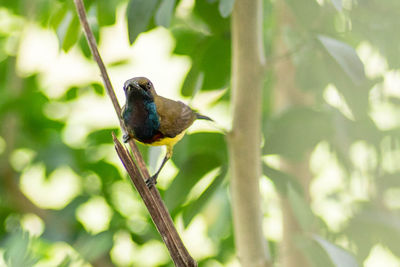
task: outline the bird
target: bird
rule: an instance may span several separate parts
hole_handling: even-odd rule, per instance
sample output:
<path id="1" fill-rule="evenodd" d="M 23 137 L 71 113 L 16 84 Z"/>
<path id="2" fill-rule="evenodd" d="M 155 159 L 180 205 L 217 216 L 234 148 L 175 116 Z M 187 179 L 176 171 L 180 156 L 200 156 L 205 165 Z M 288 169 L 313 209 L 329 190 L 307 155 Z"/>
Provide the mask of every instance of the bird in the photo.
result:
<path id="1" fill-rule="evenodd" d="M 123 140 L 126 144 L 132 138 L 143 144 L 153 146 L 166 146 L 166 154 L 159 168 L 154 175 L 146 180 L 146 185 L 150 188 L 157 183 L 157 177 L 167 161 L 172 157 L 174 145 L 182 139 L 187 129 L 198 119 L 213 121 L 212 119 L 204 115 L 199 114 L 181 101 L 175 101 L 161 96 L 157 94 L 152 83 L 148 78 L 142 77 L 136 77 L 125 81 L 123 88 L 125 95 L 126 101 L 121 111 L 121 116 L 126 132 L 123 136 Z"/>

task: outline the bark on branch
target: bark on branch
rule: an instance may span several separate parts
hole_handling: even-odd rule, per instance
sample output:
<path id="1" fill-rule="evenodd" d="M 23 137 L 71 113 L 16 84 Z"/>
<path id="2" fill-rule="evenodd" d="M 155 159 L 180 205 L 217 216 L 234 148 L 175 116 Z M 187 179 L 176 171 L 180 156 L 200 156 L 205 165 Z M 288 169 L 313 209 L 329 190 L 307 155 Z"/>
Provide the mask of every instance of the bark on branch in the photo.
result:
<path id="1" fill-rule="evenodd" d="M 270 266 L 267 243 L 263 235 L 262 226 L 261 199 L 259 187 L 259 181 L 261 177 L 261 112 L 263 79 L 265 60 L 263 48 L 262 27 L 262 0 L 236 0 L 232 15 L 232 94 L 233 120 L 232 131 L 229 136 L 230 164 L 232 175 L 231 187 L 235 240 L 238 257 L 242 266 L 251 267 Z"/>
<path id="2" fill-rule="evenodd" d="M 188 266 L 192 267 L 197 266 L 197 262 L 192 258 L 186 249 L 174 225 L 171 217 L 167 209 L 160 196 L 158 189 L 154 186 L 150 189 L 145 185 L 145 180 L 149 178 L 149 174 L 144 161 L 133 140 L 128 141 L 137 164 L 136 165 L 126 148 L 121 144 L 113 133 L 113 138 L 116 150 L 128 173 L 133 183 L 143 200 L 150 214 L 152 219 L 169 251 L 170 255 L 176 266 Z M 126 132 L 120 115 L 121 109 L 115 94 L 104 64 L 98 51 L 96 42 L 94 36 L 88 23 L 84 6 L 82 0 L 74 0 L 78 15 L 93 56 L 99 67 L 105 88 L 111 100 L 120 123 L 122 131 Z"/>

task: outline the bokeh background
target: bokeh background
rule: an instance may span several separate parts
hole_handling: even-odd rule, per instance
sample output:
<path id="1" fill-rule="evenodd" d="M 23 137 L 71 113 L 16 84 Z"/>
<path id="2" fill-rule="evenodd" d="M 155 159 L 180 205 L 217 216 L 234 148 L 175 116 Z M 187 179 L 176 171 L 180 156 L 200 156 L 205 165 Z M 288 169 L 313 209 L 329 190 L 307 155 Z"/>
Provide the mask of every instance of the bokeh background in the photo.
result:
<path id="1" fill-rule="evenodd" d="M 400 35 L 396 33 L 400 25 L 398 0 L 273 0 L 264 2 L 264 40 L 267 59 L 263 104 L 263 176 L 260 181 L 264 233 L 275 266 L 292 267 L 284 259 L 301 255 L 310 266 L 380 266 L 391 267 L 400 266 L 400 127 Z M 92 58 L 81 29 L 72 1 L 52 0 L 1 0 L 0 5 L 0 266 L 172 266 L 171 260 L 138 194 L 133 188 L 112 146 L 111 131 L 121 135 L 115 113 L 103 87 L 98 69 Z M 159 95 L 183 101 L 214 119 L 217 123 L 196 122 L 176 148 L 157 185 L 190 252 L 202 267 L 239 266 L 235 253 L 230 204 L 228 158 L 223 130 L 230 130 L 230 59 L 231 55 L 230 16 L 234 0 L 99 0 L 85 2 L 89 18 L 121 106 L 125 102 L 122 87 L 125 80 L 137 76 L 145 76 L 152 80 Z M 140 146 L 152 173 L 160 162 L 163 149 Z M 288 249 L 288 235 L 296 251 Z"/>

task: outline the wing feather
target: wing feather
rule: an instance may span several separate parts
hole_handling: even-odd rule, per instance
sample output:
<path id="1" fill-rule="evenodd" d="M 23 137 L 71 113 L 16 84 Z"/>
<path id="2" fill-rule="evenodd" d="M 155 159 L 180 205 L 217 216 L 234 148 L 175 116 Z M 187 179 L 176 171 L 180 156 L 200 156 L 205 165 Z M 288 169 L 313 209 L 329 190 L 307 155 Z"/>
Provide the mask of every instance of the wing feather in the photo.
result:
<path id="1" fill-rule="evenodd" d="M 171 138 L 181 133 L 185 130 L 193 123 L 196 118 L 195 112 L 188 106 L 180 101 L 176 101 L 161 97 L 160 95 L 155 98 L 156 107 L 160 120 L 160 126 L 159 131 L 166 136 Z"/>

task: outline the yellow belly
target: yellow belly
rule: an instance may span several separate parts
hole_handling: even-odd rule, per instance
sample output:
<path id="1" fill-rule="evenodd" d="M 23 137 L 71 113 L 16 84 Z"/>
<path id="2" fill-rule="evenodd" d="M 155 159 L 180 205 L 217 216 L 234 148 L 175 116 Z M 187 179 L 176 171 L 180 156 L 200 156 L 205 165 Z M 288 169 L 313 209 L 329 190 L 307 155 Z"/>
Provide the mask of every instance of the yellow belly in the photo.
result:
<path id="1" fill-rule="evenodd" d="M 183 132 L 179 134 L 172 138 L 168 138 L 168 137 L 161 139 L 158 141 L 154 142 L 150 144 L 144 144 L 146 145 L 155 146 L 159 146 L 166 145 L 168 150 L 172 152 L 172 148 L 176 143 L 182 139 L 185 133 L 185 131 L 183 131 Z"/>

